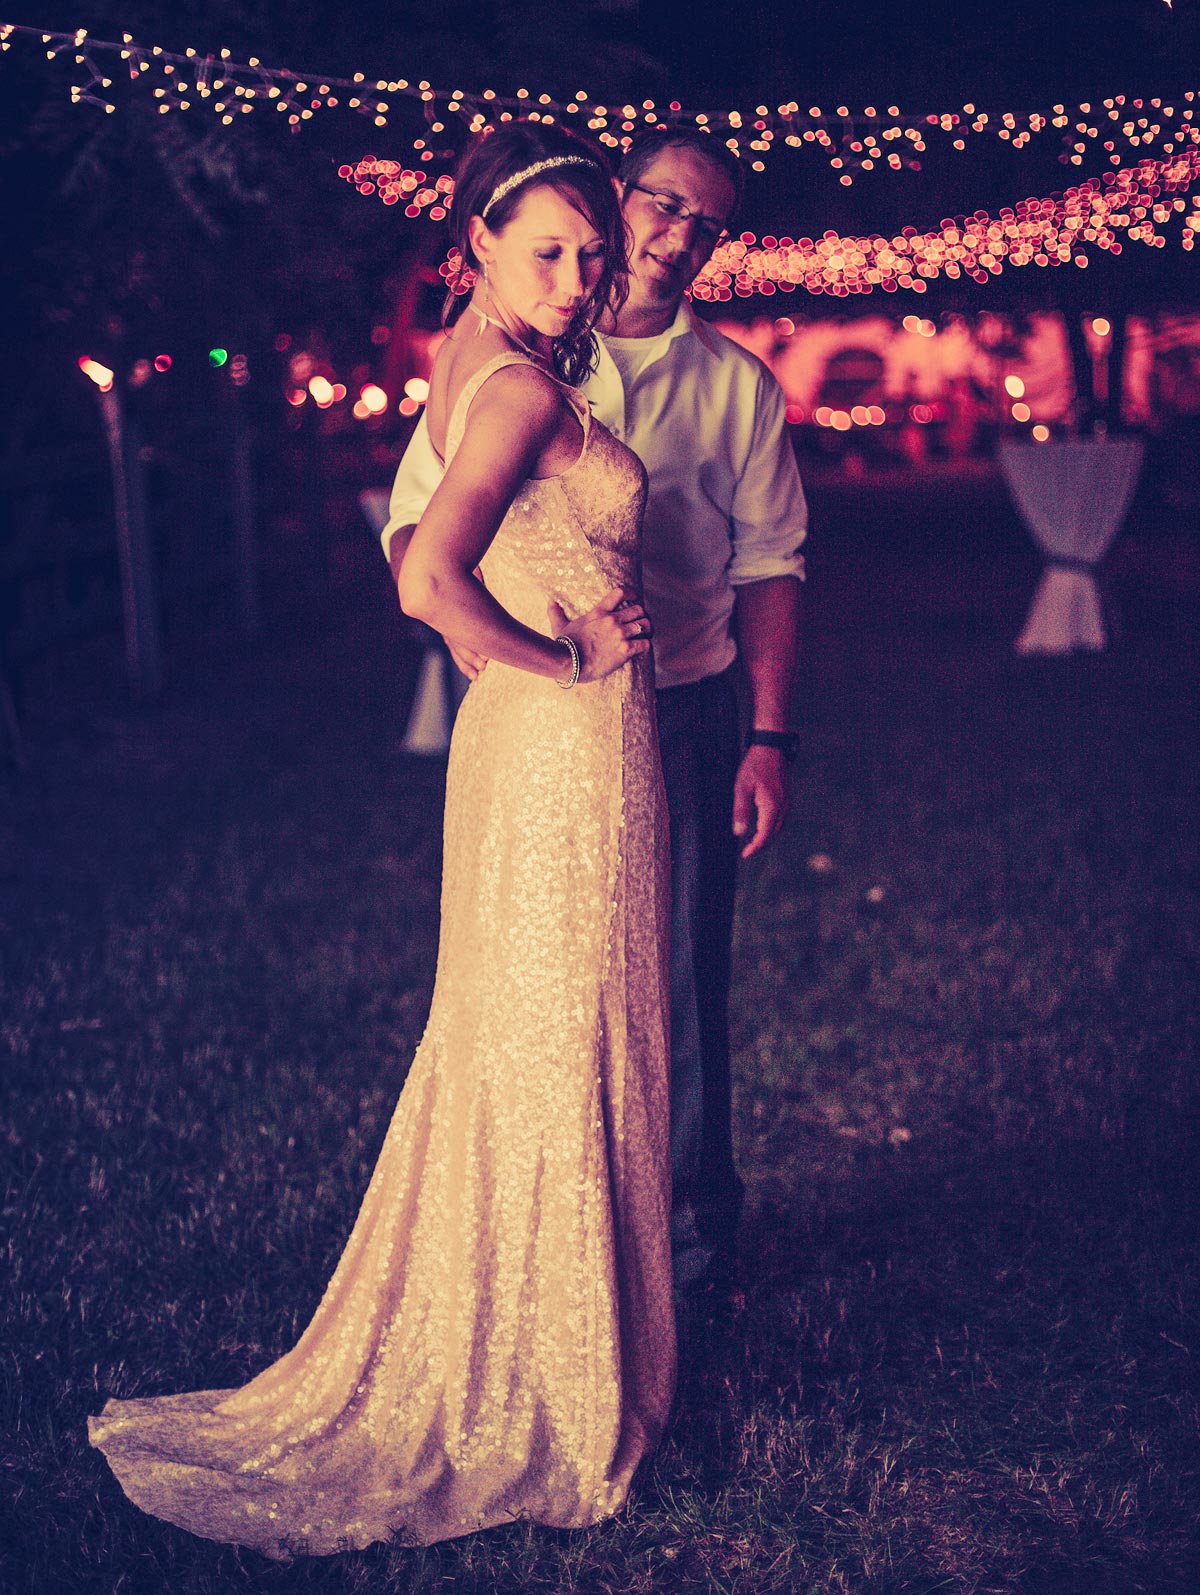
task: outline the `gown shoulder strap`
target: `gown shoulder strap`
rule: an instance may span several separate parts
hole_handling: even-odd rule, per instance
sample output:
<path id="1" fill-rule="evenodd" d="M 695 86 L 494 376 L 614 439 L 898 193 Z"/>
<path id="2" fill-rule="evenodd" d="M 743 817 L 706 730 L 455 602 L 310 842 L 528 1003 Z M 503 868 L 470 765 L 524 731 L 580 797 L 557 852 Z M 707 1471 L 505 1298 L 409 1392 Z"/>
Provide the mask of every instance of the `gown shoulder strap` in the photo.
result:
<path id="1" fill-rule="evenodd" d="M 587 401 L 579 391 L 554 376 L 538 362 L 516 350 L 507 350 L 500 353 L 480 366 L 464 383 L 452 407 L 446 433 L 443 467 L 448 466 L 465 432 L 467 415 L 472 401 L 486 381 L 499 370 L 515 365 L 525 365 L 540 373 L 561 390 L 579 419 L 584 433 L 585 447 L 590 426 L 591 412 Z"/>

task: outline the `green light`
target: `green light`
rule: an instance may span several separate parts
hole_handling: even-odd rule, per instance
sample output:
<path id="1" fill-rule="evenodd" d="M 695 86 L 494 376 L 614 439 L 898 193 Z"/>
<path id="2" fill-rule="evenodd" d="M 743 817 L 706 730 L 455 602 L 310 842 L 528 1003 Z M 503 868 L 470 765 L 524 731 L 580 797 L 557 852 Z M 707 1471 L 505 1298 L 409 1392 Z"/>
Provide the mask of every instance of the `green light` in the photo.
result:
<path id="1" fill-rule="evenodd" d="M 214 368 L 219 368 L 225 365 L 229 357 L 226 349 L 217 347 L 210 350 L 208 357 L 210 366 Z"/>

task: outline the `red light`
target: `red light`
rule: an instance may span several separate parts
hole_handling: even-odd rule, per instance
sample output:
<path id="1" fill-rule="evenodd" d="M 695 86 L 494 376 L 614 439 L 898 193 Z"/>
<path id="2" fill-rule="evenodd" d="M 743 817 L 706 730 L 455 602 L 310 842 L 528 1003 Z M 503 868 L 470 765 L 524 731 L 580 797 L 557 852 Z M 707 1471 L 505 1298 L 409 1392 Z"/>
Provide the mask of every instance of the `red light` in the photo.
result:
<path id="1" fill-rule="evenodd" d="M 161 373 L 165 373 L 171 369 L 173 363 L 170 354 L 161 354 L 156 356 L 153 363 L 155 370 Z"/>

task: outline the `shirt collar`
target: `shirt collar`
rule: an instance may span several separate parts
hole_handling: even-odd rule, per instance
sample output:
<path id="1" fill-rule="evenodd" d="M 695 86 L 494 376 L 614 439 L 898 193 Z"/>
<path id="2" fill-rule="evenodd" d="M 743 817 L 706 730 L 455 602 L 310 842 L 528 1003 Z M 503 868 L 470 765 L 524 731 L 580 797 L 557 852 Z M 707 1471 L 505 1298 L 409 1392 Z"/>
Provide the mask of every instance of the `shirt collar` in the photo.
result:
<path id="1" fill-rule="evenodd" d="M 685 298 L 681 304 L 674 326 L 692 332 L 708 352 L 715 355 L 719 353 L 716 336 L 711 328 L 697 317 L 692 307 L 690 299 Z"/>
<path id="2" fill-rule="evenodd" d="M 655 344 L 654 358 L 658 358 L 675 339 L 688 334 L 694 334 L 707 351 L 714 354 L 718 352 L 714 337 L 710 329 L 694 313 L 689 298 L 685 296 L 681 301 L 674 319 L 670 325 L 654 338 L 645 341 Z"/>

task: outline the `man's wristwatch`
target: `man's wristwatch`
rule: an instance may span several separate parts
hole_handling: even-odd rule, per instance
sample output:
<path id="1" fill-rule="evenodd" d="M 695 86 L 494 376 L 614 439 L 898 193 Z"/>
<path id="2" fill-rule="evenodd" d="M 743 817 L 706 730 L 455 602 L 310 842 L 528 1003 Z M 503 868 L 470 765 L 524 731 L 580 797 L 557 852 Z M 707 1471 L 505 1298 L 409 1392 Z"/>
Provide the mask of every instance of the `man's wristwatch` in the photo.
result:
<path id="1" fill-rule="evenodd" d="M 746 749 L 755 746 L 763 746 L 777 749 L 789 764 L 794 763 L 799 751 L 800 738 L 798 733 L 786 731 L 751 729 L 746 737 Z"/>

